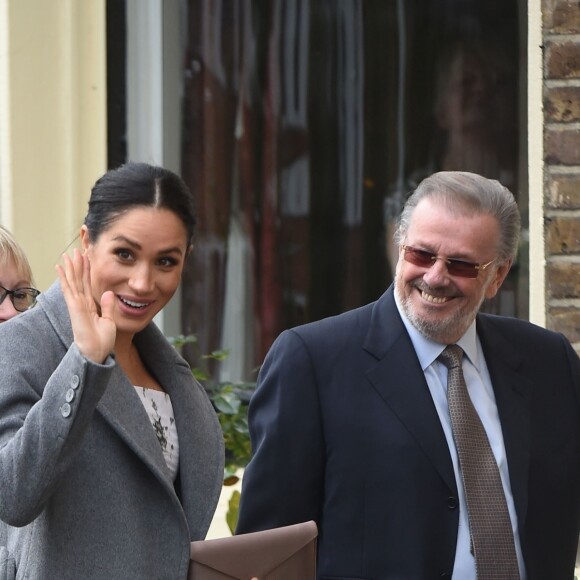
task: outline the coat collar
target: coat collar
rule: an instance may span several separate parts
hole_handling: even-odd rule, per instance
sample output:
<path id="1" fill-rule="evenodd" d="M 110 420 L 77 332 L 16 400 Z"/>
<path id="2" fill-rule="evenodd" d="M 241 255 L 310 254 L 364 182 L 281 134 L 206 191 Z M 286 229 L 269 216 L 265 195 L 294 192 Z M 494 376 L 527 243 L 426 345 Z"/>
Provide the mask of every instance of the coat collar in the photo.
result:
<path id="1" fill-rule="evenodd" d="M 53 283 L 49 289 L 39 295 L 37 301 L 39 305 L 44 311 L 51 324 L 62 343 L 68 349 L 73 341 L 73 334 L 68 311 L 61 289 L 59 280 Z"/>
<path id="2" fill-rule="evenodd" d="M 181 501 L 193 536 L 198 536 L 198 529 L 207 529 L 212 517 L 214 503 L 210 500 L 220 492 L 221 484 L 216 488 L 216 481 L 221 482 L 223 465 L 220 461 L 223 457 L 222 434 L 208 399 L 200 386 L 194 382 L 189 365 L 168 342 L 155 324 L 151 323 L 142 331 L 135 336 L 135 343 L 140 354 L 151 372 L 171 397 L 181 450 L 188 450 L 180 455 L 179 478 L 182 492 Z M 177 496 L 158 441 L 146 412 L 134 388 L 120 367 L 116 366 L 111 376 L 109 384 L 96 409 L 122 439 L 148 467 L 178 502 Z M 39 296 L 39 302 L 63 344 L 67 350 L 74 340 L 67 307 L 58 280 L 45 292 Z"/>

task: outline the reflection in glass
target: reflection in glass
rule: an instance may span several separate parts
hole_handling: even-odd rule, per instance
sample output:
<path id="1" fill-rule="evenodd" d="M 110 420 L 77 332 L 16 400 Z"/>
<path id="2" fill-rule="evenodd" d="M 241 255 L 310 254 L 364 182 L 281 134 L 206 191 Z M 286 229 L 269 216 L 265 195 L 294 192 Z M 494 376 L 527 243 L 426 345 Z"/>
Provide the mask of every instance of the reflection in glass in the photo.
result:
<path id="1" fill-rule="evenodd" d="M 463 169 L 498 179 L 518 194 L 518 16 L 514 0 L 387 1 L 382 0 L 187 0 L 183 121 L 184 132 L 182 172 L 198 198 L 199 228 L 195 250 L 184 280 L 183 304 L 184 332 L 197 334 L 202 352 L 224 347 L 231 350 L 223 378 L 246 379 L 282 329 L 350 309 L 376 299 L 390 283 L 394 266 L 391 238 L 393 222 L 410 190 L 423 177 L 439 169 Z M 488 310 L 527 317 L 518 303 L 518 294 L 527 284 L 517 267 L 497 300 L 487 306 Z"/>

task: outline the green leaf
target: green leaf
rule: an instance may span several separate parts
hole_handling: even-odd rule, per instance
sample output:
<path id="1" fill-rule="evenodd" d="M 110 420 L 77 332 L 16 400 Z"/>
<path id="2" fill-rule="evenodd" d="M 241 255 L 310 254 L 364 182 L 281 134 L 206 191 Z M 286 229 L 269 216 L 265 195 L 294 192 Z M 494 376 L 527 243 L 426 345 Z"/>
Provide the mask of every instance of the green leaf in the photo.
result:
<path id="1" fill-rule="evenodd" d="M 229 480 L 236 476 L 237 471 L 238 467 L 230 465 L 226 465 L 224 469 L 224 481 Z"/>
<path id="2" fill-rule="evenodd" d="M 214 360 L 221 361 L 225 360 L 229 355 L 229 350 L 216 350 L 218 351 L 214 351 L 210 354 L 204 355 L 203 358 L 206 359 L 210 359 Z"/>
<path id="3" fill-rule="evenodd" d="M 234 490 L 232 494 L 228 503 L 228 510 L 226 514 L 226 521 L 229 528 L 232 534 L 234 534 L 237 523 L 239 511 L 240 496 L 240 492 L 238 490 Z"/>
<path id="4" fill-rule="evenodd" d="M 240 407 L 241 403 L 240 399 L 233 393 L 225 392 L 212 397 L 213 402 L 218 410 L 219 411 L 228 415 L 233 415 L 239 412 Z"/>
<path id="5" fill-rule="evenodd" d="M 207 381 L 210 378 L 208 374 L 204 371 L 198 368 L 192 368 L 192 373 L 193 375 L 198 381 L 203 382 Z"/>
<path id="6" fill-rule="evenodd" d="M 197 337 L 194 335 L 188 335 L 186 336 L 181 334 L 175 337 L 168 337 L 168 340 L 174 347 L 179 348 L 187 344 L 192 344 L 197 343 Z"/>
<path id="7" fill-rule="evenodd" d="M 249 431 L 247 417 L 237 417 L 233 422 L 232 426 L 236 433 L 243 435 L 248 435 Z"/>

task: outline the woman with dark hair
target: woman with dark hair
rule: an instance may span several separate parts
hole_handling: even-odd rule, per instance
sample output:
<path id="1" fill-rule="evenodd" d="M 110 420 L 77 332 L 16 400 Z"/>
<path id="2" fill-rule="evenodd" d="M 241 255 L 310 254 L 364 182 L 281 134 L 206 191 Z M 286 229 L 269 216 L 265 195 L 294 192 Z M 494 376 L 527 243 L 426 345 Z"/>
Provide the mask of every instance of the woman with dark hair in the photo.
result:
<path id="1" fill-rule="evenodd" d="M 7 331 L 0 330 L 3 352 L 0 367 L 0 531 L 0 578 L 67 579 L 185 579 L 188 571 L 190 541 L 204 538 L 215 510 L 223 478 L 223 438 L 216 415 L 203 388 L 193 379 L 190 368 L 151 321 L 176 291 L 192 241 L 195 219 L 192 196 L 183 181 L 170 171 L 145 164 L 130 163 L 106 174 L 94 184 L 85 221 L 80 232 L 81 249 L 63 257 L 63 264 L 57 267 L 59 280 L 39 298 L 37 307 L 17 318 Z"/>

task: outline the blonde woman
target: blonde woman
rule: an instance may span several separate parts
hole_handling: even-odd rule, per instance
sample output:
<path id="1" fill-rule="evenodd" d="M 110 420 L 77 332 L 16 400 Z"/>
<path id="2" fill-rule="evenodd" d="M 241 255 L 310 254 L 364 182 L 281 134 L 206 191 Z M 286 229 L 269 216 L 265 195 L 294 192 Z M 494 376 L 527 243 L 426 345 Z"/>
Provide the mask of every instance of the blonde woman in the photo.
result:
<path id="1" fill-rule="evenodd" d="M 23 249 L 10 232 L 0 225 L 0 323 L 4 322 L 25 311 L 35 305 L 39 291 L 33 287 L 33 280 L 31 268 Z"/>

